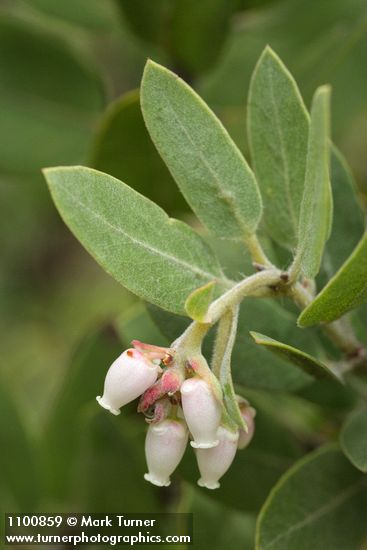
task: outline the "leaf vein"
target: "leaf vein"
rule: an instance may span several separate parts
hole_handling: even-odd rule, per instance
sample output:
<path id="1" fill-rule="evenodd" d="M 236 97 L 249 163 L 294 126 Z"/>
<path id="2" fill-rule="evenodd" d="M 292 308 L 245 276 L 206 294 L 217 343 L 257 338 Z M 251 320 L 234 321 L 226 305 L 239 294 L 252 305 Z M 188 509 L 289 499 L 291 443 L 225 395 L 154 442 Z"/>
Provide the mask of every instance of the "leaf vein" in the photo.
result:
<path id="1" fill-rule="evenodd" d="M 279 115 L 274 95 L 274 91 L 273 82 L 271 71 L 271 66 L 268 65 L 267 70 L 268 76 L 271 101 L 273 108 L 275 120 L 276 122 L 275 127 L 277 131 L 279 139 L 280 149 L 280 155 L 282 162 L 284 170 L 285 185 L 286 195 L 289 208 L 289 211 L 295 235 L 297 234 L 298 227 L 296 214 L 294 210 L 294 206 L 292 201 L 290 185 L 289 167 L 286 159 L 286 155 L 283 135 L 279 121 Z"/>
<path id="2" fill-rule="evenodd" d="M 218 279 L 218 275 L 208 272 L 207 272 L 161 250 L 159 250 L 144 242 L 126 233 L 122 228 L 111 223 L 104 217 L 84 203 L 76 198 L 71 192 L 64 188 L 64 191 L 81 207 L 89 211 L 92 216 L 93 216 L 109 227 L 114 231 L 121 234 L 129 240 L 147 250 L 151 253 L 165 258 L 170 261 L 179 265 L 187 270 L 207 279 L 211 279 L 215 278 Z"/>
<path id="3" fill-rule="evenodd" d="M 268 550 L 281 540 L 286 538 L 294 532 L 320 518 L 342 504 L 363 489 L 367 484 L 367 480 L 363 477 L 362 479 L 337 495 L 326 504 L 297 523 L 293 525 L 285 532 L 279 534 L 264 547 L 264 550 Z"/>

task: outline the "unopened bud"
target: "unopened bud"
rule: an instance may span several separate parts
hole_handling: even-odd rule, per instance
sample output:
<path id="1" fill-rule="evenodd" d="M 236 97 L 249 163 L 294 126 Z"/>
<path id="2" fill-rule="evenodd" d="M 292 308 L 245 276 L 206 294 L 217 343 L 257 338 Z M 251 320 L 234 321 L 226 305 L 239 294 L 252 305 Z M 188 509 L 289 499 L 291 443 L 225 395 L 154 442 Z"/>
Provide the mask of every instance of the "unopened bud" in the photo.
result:
<path id="1" fill-rule="evenodd" d="M 205 449 L 215 447 L 219 442 L 216 434 L 221 420 L 221 405 L 215 397 L 208 383 L 197 377 L 193 377 L 184 381 L 181 387 L 182 409 L 183 407 L 184 416 L 190 431 L 194 439 L 191 443 L 192 447 Z"/>
<path id="2" fill-rule="evenodd" d="M 154 404 L 159 399 L 166 395 L 171 396 L 179 390 L 184 378 L 183 373 L 177 368 L 171 367 L 166 369 L 159 380 L 152 386 L 147 389 L 141 397 L 138 407 L 138 412 L 144 412 Z"/>
<path id="3" fill-rule="evenodd" d="M 150 387 L 156 380 L 160 371 L 160 367 L 146 357 L 139 351 L 135 349 L 130 349 L 125 351 L 113 362 L 108 371 L 105 380 L 103 397 L 98 396 L 96 399 L 101 406 L 116 415 L 120 414 L 120 407 L 134 400 Z"/>
<path id="4" fill-rule="evenodd" d="M 179 420 L 166 419 L 159 423 L 150 425 L 146 436 L 145 447 L 146 459 L 149 472 L 143 476 L 146 480 L 157 486 L 170 486 L 170 476 L 177 467 L 183 456 L 187 444 L 188 436 L 188 431 L 185 423 Z"/>
<path id="5" fill-rule="evenodd" d="M 244 430 L 240 430 L 239 434 L 238 445 L 238 449 L 243 449 L 247 447 L 251 441 L 253 437 L 255 428 L 255 422 L 256 410 L 252 407 L 246 406 L 244 407 L 240 407 L 242 416 L 247 426 L 248 430 L 247 432 Z"/>
<path id="6" fill-rule="evenodd" d="M 238 432 L 234 433 L 225 428 L 220 426 L 217 433 L 219 441 L 218 446 L 210 449 L 196 449 L 196 456 L 201 477 L 198 481 L 198 485 L 210 489 L 216 489 L 220 487 L 219 479 L 227 472 L 233 461 L 237 450 Z"/>

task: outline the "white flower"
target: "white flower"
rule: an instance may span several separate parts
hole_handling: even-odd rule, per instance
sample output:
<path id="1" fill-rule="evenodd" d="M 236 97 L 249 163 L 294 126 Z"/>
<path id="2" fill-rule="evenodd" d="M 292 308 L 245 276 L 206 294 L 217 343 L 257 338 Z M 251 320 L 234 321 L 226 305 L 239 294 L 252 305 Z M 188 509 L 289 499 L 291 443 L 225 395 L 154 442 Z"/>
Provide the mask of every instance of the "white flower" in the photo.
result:
<path id="1" fill-rule="evenodd" d="M 247 406 L 243 407 L 240 406 L 241 410 L 241 414 L 248 428 L 248 431 L 242 430 L 241 429 L 239 433 L 238 446 L 239 449 L 243 449 L 247 447 L 251 441 L 253 437 L 255 428 L 255 421 L 254 421 L 256 414 L 256 410 L 252 407 Z"/>
<path id="2" fill-rule="evenodd" d="M 161 369 L 157 364 L 150 360 L 142 353 L 135 349 L 130 349 L 125 351 L 113 362 L 108 371 L 105 379 L 103 396 L 98 396 L 96 399 L 101 406 L 116 415 L 120 414 L 120 407 L 137 398 L 155 382 Z"/>
<path id="3" fill-rule="evenodd" d="M 221 406 L 219 402 L 215 397 L 208 383 L 197 377 L 193 377 L 184 381 L 181 387 L 182 406 L 186 422 L 191 433 L 194 439 L 190 445 L 195 448 L 208 448 L 215 447 L 219 442 L 216 434 L 221 420 Z"/>
<path id="4" fill-rule="evenodd" d="M 226 473 L 233 461 L 237 450 L 238 434 L 230 431 L 224 427 L 220 426 L 217 433 L 219 441 L 218 446 L 210 449 L 196 449 L 196 456 L 201 477 L 198 481 L 198 485 L 210 489 L 215 489 L 220 487 L 219 479 Z"/>
<path id="5" fill-rule="evenodd" d="M 188 438 L 188 431 L 185 423 L 179 420 L 167 419 L 159 423 L 150 425 L 146 436 L 145 447 L 146 459 L 149 472 L 144 475 L 144 479 L 158 486 L 170 486 L 170 476 L 176 468 L 181 460 L 187 444 Z"/>

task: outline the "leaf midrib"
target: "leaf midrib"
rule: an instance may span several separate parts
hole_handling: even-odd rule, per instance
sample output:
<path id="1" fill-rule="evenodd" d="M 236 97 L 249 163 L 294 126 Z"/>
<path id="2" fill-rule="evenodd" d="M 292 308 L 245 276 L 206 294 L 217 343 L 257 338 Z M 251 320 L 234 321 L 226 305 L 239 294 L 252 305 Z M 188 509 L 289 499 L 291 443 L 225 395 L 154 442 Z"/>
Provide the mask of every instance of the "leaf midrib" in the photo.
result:
<path id="1" fill-rule="evenodd" d="M 96 218 L 116 232 L 123 235 L 132 242 L 144 248 L 153 254 L 163 257 L 172 262 L 190 271 L 208 279 L 220 279 L 217 274 L 210 273 L 198 268 L 193 267 L 192 265 L 176 257 L 159 250 L 138 239 L 135 238 L 123 231 L 121 227 L 116 226 L 90 207 L 76 198 L 75 195 L 63 187 L 64 192 L 76 202 L 81 207 L 88 211 Z"/>
<path id="2" fill-rule="evenodd" d="M 204 153 L 197 143 L 196 144 L 191 135 L 179 117 L 170 100 L 166 95 L 167 104 L 171 111 L 176 121 L 186 136 L 189 142 L 197 153 L 199 157 L 213 178 L 213 184 L 217 191 L 217 198 L 225 202 L 228 206 L 240 228 L 246 233 L 248 232 L 247 227 L 243 224 L 241 216 L 234 203 L 232 194 L 228 193 L 221 185 L 221 180 L 206 158 Z M 241 162 L 243 160 L 239 152 L 235 151 L 240 158 Z M 231 139 L 229 135 L 225 139 Z M 236 146 L 233 142 L 233 147 L 236 148 Z"/>
<path id="3" fill-rule="evenodd" d="M 280 125 L 279 120 L 279 115 L 274 95 L 274 91 L 272 75 L 272 68 L 268 63 L 267 69 L 270 93 L 271 101 L 274 113 L 274 117 L 276 122 L 275 126 L 278 134 L 280 147 L 280 154 L 284 170 L 285 185 L 287 201 L 291 218 L 291 222 L 294 230 L 294 235 L 296 235 L 298 230 L 298 226 L 291 195 L 289 171 L 287 162 L 283 136 Z"/>

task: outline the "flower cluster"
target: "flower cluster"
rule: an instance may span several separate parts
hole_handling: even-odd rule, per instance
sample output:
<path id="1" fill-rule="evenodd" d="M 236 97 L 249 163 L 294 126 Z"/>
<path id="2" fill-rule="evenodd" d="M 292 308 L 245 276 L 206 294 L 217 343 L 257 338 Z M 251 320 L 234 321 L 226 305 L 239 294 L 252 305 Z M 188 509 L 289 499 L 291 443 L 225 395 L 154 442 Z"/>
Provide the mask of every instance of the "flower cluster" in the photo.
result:
<path id="1" fill-rule="evenodd" d="M 144 413 L 149 424 L 145 444 L 145 449 L 148 472 L 144 476 L 146 480 L 158 486 L 170 486 L 170 477 L 182 459 L 188 442 L 194 448 L 200 473 L 199 485 L 212 490 L 220 486 L 219 479 L 226 473 L 233 461 L 237 450 L 245 448 L 250 442 L 253 436 L 255 411 L 245 399 L 238 397 L 238 406 L 247 430 L 239 428 L 228 422 L 220 388 L 214 376 L 205 376 L 197 366 L 198 362 L 205 361 L 204 357 L 185 359 L 184 364 L 175 357 L 175 348 L 164 348 L 134 341 L 134 348 L 124 351 L 112 364 L 106 376 L 103 396 L 96 397 L 100 405 L 115 415 L 120 414 L 120 408 L 140 396 L 138 411 Z"/>

